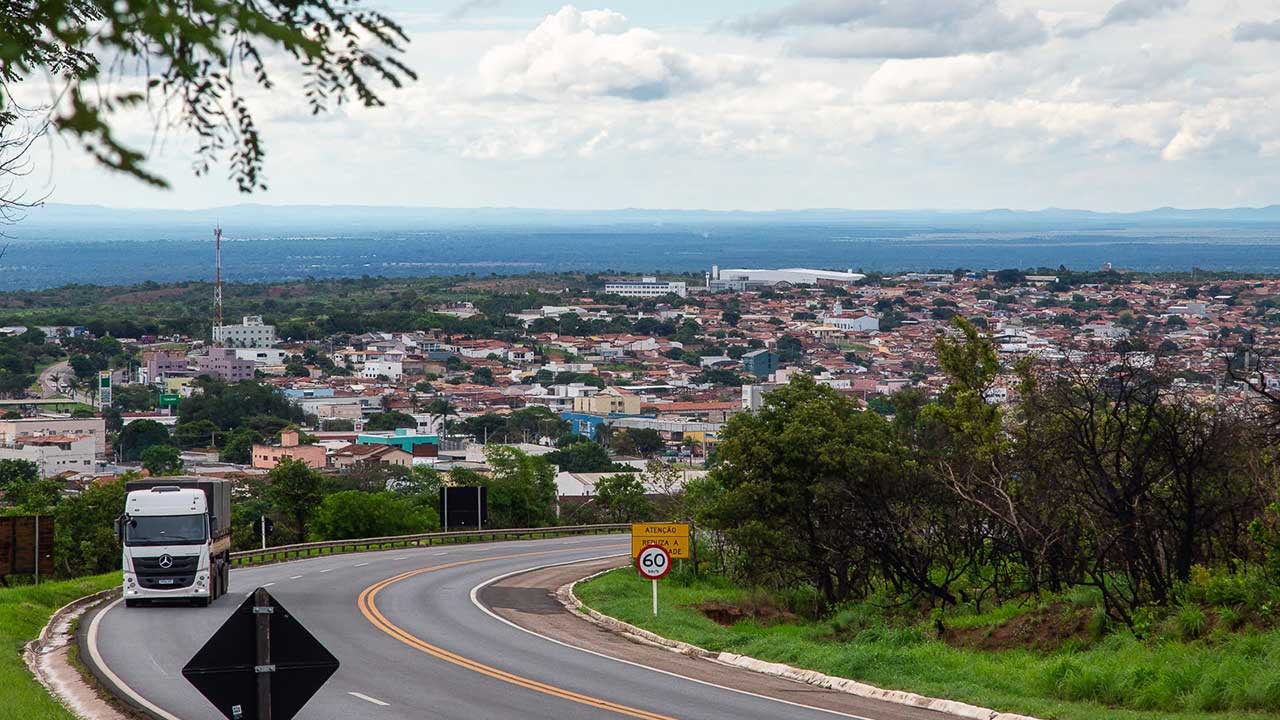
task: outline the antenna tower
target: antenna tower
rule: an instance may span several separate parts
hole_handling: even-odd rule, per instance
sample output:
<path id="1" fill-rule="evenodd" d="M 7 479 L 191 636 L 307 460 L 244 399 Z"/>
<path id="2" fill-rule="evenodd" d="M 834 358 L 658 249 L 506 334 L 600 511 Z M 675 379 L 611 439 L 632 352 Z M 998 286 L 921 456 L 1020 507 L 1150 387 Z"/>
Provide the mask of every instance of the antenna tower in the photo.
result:
<path id="1" fill-rule="evenodd" d="M 214 232 L 215 242 L 215 277 L 214 300 L 214 320 L 213 339 L 215 345 L 220 345 L 222 340 L 223 314 L 223 302 L 221 272 L 222 268 L 221 255 L 221 246 L 222 232 L 220 226 L 215 226 Z"/>

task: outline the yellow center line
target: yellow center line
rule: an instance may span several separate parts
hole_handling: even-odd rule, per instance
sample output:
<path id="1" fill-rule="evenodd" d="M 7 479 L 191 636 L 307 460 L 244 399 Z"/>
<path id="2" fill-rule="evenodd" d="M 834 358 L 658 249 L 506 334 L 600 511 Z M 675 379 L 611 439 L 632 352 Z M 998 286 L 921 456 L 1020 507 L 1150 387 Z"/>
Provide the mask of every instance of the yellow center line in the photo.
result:
<path id="1" fill-rule="evenodd" d="M 492 557 L 458 561 L 411 570 L 383 580 L 365 588 L 359 596 L 358 607 L 365 618 L 379 630 L 413 648 L 447 662 L 514 685 L 562 699 L 605 710 L 641 720 L 676 720 L 669 717 L 585 695 L 510 673 L 459 655 L 429 643 L 411 634 L 388 620 L 377 608 L 375 598 L 380 591 L 396 583 L 424 573 L 483 562 L 564 552 L 566 550 L 553 550 L 512 554 Z"/>

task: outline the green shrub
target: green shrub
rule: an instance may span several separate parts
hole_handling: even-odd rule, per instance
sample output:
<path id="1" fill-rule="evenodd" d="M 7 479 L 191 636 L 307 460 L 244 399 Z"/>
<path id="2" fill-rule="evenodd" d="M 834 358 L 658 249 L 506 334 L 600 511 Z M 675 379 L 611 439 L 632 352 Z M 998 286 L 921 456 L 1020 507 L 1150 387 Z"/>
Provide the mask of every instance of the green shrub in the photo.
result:
<path id="1" fill-rule="evenodd" d="M 1199 605 L 1184 604 L 1177 611 L 1174 616 L 1179 637 L 1184 640 L 1192 640 L 1200 638 L 1204 633 L 1208 625 L 1207 617 Z"/>

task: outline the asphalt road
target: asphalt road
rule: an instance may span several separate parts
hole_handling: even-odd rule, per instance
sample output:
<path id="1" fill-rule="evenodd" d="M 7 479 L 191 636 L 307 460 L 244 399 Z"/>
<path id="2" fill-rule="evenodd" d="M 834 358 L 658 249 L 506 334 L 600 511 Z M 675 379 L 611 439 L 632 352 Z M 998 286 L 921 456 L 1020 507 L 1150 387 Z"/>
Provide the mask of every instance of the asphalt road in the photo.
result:
<path id="1" fill-rule="evenodd" d="M 789 704 L 692 681 L 593 655 L 523 632 L 490 616 L 473 601 L 473 589 L 500 575 L 557 563 L 629 552 L 627 536 L 596 536 L 532 541 L 466 545 L 343 555 L 233 571 L 231 592 L 208 608 L 166 607 L 125 608 L 119 601 L 85 621 L 103 664 L 136 693 L 174 717 L 186 720 L 215 720 L 222 716 L 181 677 L 181 668 L 253 588 L 263 585 L 341 661 L 341 669 L 298 715 L 307 720 L 366 718 L 373 720 L 540 718 L 551 720 L 628 717 L 646 720 L 722 718 L 793 718 L 801 720 L 857 717 Z"/>

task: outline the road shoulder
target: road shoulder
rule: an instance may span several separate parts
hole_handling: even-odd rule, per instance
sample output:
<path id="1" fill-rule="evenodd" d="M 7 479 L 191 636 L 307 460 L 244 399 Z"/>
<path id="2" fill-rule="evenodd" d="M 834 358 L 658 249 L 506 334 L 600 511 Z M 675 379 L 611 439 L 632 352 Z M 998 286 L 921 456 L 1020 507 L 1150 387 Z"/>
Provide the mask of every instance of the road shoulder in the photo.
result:
<path id="1" fill-rule="evenodd" d="M 628 559 L 611 558 L 577 564 L 549 567 L 505 578 L 483 588 L 478 594 L 479 601 L 498 616 L 527 630 L 574 647 L 708 684 L 857 717 L 878 720 L 943 720 L 950 717 L 964 717 L 928 709 L 873 699 L 725 664 L 694 654 L 689 654 L 628 637 L 587 621 L 570 612 L 556 595 L 559 589 L 592 574 L 626 564 Z M 989 711 L 982 720 L 997 717 Z"/>

